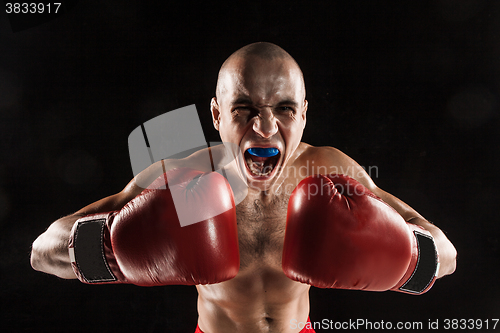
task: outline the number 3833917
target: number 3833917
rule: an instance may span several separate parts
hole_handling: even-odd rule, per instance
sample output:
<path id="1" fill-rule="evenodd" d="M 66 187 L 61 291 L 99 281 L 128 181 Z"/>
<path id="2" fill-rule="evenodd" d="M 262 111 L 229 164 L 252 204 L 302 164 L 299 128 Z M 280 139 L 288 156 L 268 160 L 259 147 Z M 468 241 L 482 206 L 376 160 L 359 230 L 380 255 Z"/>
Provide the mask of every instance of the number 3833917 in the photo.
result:
<path id="1" fill-rule="evenodd" d="M 5 9 L 7 14 L 43 14 L 41 13 L 50 14 L 57 14 L 61 7 L 61 3 L 6 3 Z"/>

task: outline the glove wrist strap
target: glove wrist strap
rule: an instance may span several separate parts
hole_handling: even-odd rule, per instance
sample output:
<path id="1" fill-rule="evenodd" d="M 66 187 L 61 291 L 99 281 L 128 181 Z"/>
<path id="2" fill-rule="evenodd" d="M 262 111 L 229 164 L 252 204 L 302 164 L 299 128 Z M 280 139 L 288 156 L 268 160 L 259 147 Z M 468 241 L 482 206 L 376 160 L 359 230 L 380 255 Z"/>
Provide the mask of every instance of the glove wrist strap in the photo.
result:
<path id="1" fill-rule="evenodd" d="M 417 230 L 412 230 L 417 244 L 418 254 L 416 263 L 410 277 L 398 288 L 398 291 L 414 294 L 421 294 L 430 289 L 435 281 L 439 266 L 439 262 L 434 240 L 431 236 Z"/>
<path id="2" fill-rule="evenodd" d="M 112 252 L 109 238 L 108 221 L 113 218 L 115 212 L 98 214 L 86 216 L 76 221 L 73 227 L 70 238 L 68 247 L 71 264 L 76 275 L 80 281 L 87 283 L 115 283 L 119 280 L 115 273 L 121 275 Z"/>

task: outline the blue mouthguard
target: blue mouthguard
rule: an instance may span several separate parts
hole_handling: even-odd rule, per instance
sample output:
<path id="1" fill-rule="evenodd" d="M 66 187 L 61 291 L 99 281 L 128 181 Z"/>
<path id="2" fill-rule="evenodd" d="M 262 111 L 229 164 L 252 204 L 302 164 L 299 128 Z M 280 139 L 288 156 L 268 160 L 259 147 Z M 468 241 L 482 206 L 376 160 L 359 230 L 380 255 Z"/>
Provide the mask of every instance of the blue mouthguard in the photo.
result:
<path id="1" fill-rule="evenodd" d="M 280 151 L 276 148 L 250 148 L 246 151 L 248 151 L 248 153 L 254 156 L 261 157 L 269 157 L 276 156 L 279 152 Z"/>

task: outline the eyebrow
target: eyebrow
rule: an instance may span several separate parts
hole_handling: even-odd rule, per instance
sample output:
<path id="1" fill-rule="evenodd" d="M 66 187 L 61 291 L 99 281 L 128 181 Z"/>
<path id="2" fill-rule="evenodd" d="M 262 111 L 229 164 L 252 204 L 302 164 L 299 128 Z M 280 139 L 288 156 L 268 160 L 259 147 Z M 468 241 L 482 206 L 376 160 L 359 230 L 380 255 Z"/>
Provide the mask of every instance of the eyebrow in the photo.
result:
<path id="1" fill-rule="evenodd" d="M 298 106 L 298 103 L 293 100 L 287 99 L 288 100 L 284 100 L 278 103 L 277 106 L 281 106 L 286 105 L 296 107 Z"/>
<path id="2" fill-rule="evenodd" d="M 232 102 L 232 105 L 241 104 L 253 104 L 252 100 L 247 96 L 241 96 Z"/>
<path id="3" fill-rule="evenodd" d="M 241 96 L 232 102 L 232 105 L 242 104 L 251 105 L 253 104 L 253 101 L 247 96 Z M 289 99 L 286 99 L 279 102 L 278 102 L 276 106 L 281 106 L 286 105 L 296 107 L 298 106 L 298 103 L 293 100 Z"/>

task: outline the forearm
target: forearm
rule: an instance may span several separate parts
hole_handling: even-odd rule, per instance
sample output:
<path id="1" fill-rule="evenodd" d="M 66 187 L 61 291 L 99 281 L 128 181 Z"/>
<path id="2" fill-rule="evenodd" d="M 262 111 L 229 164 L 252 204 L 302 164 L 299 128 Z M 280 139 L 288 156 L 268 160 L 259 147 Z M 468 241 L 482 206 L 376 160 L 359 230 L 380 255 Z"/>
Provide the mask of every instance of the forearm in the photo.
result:
<path id="1" fill-rule="evenodd" d="M 72 279 L 76 278 L 71 265 L 68 250 L 68 243 L 71 230 L 76 220 L 82 216 L 77 214 L 64 217 L 52 223 L 48 229 L 43 233 L 33 242 L 31 256 L 31 265 L 36 270 L 55 275 L 62 278 L 68 279 Z"/>
<path id="2" fill-rule="evenodd" d="M 80 218 L 86 215 L 118 210 L 143 190 L 135 185 L 132 181 L 124 190 L 119 193 L 109 196 L 93 203 L 81 209 L 75 213 L 62 218 L 52 223 L 47 230 L 36 239 L 32 245 L 31 262 L 32 267 L 36 270 L 55 275 L 62 278 L 71 279 L 76 278 L 71 265 L 68 248 L 71 231 L 76 221 Z"/>
<path id="3" fill-rule="evenodd" d="M 406 222 L 420 226 L 430 232 L 434 239 L 439 257 L 440 265 L 437 277 L 438 278 L 451 274 L 455 271 L 456 265 L 456 259 L 457 253 L 454 246 L 440 229 L 421 216 L 421 215 L 408 205 L 399 199 L 384 191 L 376 187 L 371 190 L 397 211 L 404 218 Z"/>
<path id="4" fill-rule="evenodd" d="M 455 248 L 442 231 L 437 227 L 428 221 L 423 218 L 419 217 L 413 217 L 409 219 L 406 222 L 418 225 L 430 232 L 434 239 L 439 257 L 440 264 L 438 273 L 437 278 L 440 278 L 446 275 L 452 274 L 455 270 L 456 266 L 456 259 L 457 253 Z"/>

